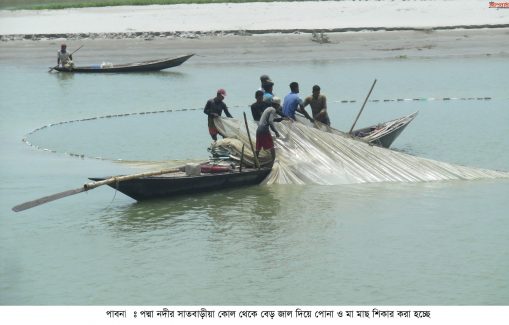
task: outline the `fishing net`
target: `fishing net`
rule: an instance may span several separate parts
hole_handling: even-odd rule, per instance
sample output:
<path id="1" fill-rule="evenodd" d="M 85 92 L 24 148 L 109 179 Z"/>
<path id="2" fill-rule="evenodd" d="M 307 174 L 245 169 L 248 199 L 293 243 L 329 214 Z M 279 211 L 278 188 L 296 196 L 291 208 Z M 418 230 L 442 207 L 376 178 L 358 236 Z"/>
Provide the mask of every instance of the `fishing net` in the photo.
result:
<path id="1" fill-rule="evenodd" d="M 297 122 L 285 120 L 275 125 L 282 137 L 275 139 L 276 159 L 271 174 L 265 179 L 264 184 L 323 184 L 328 185 L 379 182 L 410 182 L 452 180 L 469 180 L 485 178 L 509 178 L 508 172 L 466 167 L 418 157 L 388 149 L 378 147 L 357 139 L 319 123 L 312 123 L 307 120 L 299 118 Z M 216 118 L 215 123 L 220 132 L 228 138 L 236 139 L 237 149 L 241 142 L 246 148 L 250 148 L 249 140 L 244 121 L 232 118 Z M 248 125 L 253 145 L 255 145 L 257 124 L 253 121 L 249 121 Z M 252 163 L 252 151 L 248 150 L 251 158 L 244 160 Z M 238 149 L 231 154 L 238 157 Z M 245 148 L 244 157 L 248 154 Z"/>
<path id="2" fill-rule="evenodd" d="M 246 140 L 247 144 L 236 138 L 226 138 L 221 140 L 218 140 L 210 146 L 209 150 L 214 158 L 221 159 L 232 159 L 240 162 L 242 160 L 243 165 L 246 166 L 251 167 L 255 166 L 254 154 L 249 143 L 249 140 Z M 269 151 L 261 151 L 258 158 L 259 162 L 261 166 L 269 165 L 271 162 L 271 157 Z M 255 146 L 255 138 L 252 139 L 253 146 Z"/>

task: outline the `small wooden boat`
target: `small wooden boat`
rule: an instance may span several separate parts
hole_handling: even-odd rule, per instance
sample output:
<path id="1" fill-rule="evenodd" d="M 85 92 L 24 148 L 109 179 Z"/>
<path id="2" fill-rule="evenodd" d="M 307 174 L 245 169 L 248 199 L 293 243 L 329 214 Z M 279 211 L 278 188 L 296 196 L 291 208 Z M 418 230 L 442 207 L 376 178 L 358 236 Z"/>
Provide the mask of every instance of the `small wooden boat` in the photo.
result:
<path id="1" fill-rule="evenodd" d="M 242 169 L 220 166 L 202 165 L 200 170 L 196 173 L 189 173 L 189 171 L 183 171 L 155 176 L 131 179 L 115 183 L 107 184 L 111 187 L 138 201 L 157 198 L 162 198 L 211 191 L 218 191 L 229 188 L 260 184 L 271 171 L 271 167 L 264 167 L 259 169 L 247 168 Z M 89 178 L 94 181 L 101 181 L 109 178 Z"/>
<path id="2" fill-rule="evenodd" d="M 389 148 L 397 137 L 416 116 L 419 112 L 413 112 L 415 113 L 392 120 L 352 131 L 351 135 L 360 140 L 366 142 L 385 148 Z M 340 134 L 344 136 L 349 134 L 316 121 L 312 124 L 301 115 L 296 115 L 298 121 L 314 127 L 316 127 L 325 132 Z"/>
<path id="3" fill-rule="evenodd" d="M 56 71 L 70 73 L 108 73 L 131 72 L 144 72 L 157 71 L 178 66 L 186 61 L 195 54 L 190 54 L 188 55 L 182 56 L 174 58 L 170 58 L 133 63 L 123 64 L 108 64 L 85 66 L 78 66 L 71 69 L 60 67 L 52 68 Z"/>
<path id="4" fill-rule="evenodd" d="M 362 140 L 382 147 L 389 148 L 397 137 L 416 116 L 418 112 L 411 113 L 413 114 L 389 121 L 370 126 L 365 128 L 354 130 L 352 133 L 354 136 Z"/>

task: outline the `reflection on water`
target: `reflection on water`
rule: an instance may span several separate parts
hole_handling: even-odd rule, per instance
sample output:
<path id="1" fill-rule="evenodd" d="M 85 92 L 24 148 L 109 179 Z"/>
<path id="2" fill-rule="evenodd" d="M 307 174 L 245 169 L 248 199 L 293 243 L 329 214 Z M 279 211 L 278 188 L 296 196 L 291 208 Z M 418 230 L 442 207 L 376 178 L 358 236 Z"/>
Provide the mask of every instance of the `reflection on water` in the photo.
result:
<path id="1" fill-rule="evenodd" d="M 507 188 L 508 181 L 451 181 L 412 184 L 368 184 L 333 186 L 258 186 L 195 196 L 142 202 L 104 211 L 99 220 L 114 235 L 115 243 L 129 248 L 129 256 L 136 256 L 137 273 L 144 274 L 151 285 L 157 284 L 157 289 L 144 296 L 146 301 L 155 302 L 153 296 L 165 296 L 164 290 L 180 293 L 167 299 L 174 304 L 198 304 L 207 301 L 213 304 L 342 304 L 358 304 L 388 300 L 396 304 L 406 304 L 468 301 L 479 302 L 479 292 L 475 286 L 463 287 L 472 273 L 483 272 L 488 268 L 497 267 L 496 278 L 477 279 L 478 283 L 500 283 L 498 278 L 507 262 L 483 259 L 484 263 L 474 263 L 472 251 L 498 255 L 492 246 L 508 243 L 501 226 L 508 222 L 493 215 L 491 209 L 482 209 L 478 203 L 489 201 L 497 206 Z M 486 219 L 476 227 L 479 209 L 487 211 Z M 165 271 L 166 279 L 162 284 L 155 275 L 154 269 Z M 426 291 L 425 297 L 408 294 L 408 288 Z M 500 291 L 491 301 L 503 299 L 508 295 Z M 479 235 L 486 232 L 494 235 L 489 240 Z M 465 293 L 460 298 L 449 293 L 458 291 Z M 443 276 L 453 271 L 456 277 Z M 482 290 L 481 297 L 491 290 Z M 124 302 L 134 301 L 125 297 Z"/>
<path id="2" fill-rule="evenodd" d="M 278 215 L 280 211 L 280 201 L 274 194 L 275 189 L 267 186 L 254 186 L 250 187 L 225 190 L 215 193 L 204 193 L 188 196 L 151 200 L 134 203 L 124 208 L 107 211 L 104 220 L 108 225 L 121 232 L 149 232 L 164 229 L 178 232 L 178 229 L 192 227 L 205 228 L 212 227 L 215 231 L 222 232 L 239 222 L 245 225 L 252 225 L 267 224 L 269 220 Z M 264 233 L 269 227 L 259 231 Z"/>
<path id="3" fill-rule="evenodd" d="M 62 85 L 66 85 L 65 81 L 73 80 L 74 76 L 74 73 L 67 73 L 53 72 L 53 74 L 57 79 L 60 83 Z"/>
<path id="4" fill-rule="evenodd" d="M 157 71 L 138 72 L 122 73 L 86 73 L 58 72 L 55 70 L 51 73 L 56 76 L 60 80 L 72 80 L 76 76 L 92 76 L 90 77 L 99 76 L 127 76 L 131 75 L 131 77 L 136 78 L 140 77 L 155 78 L 159 78 L 163 79 L 166 78 L 179 79 L 185 78 L 186 74 L 178 71 L 165 70 Z"/>
<path id="5" fill-rule="evenodd" d="M 166 70 L 162 70 L 160 71 L 142 72 L 141 75 L 146 75 L 152 77 L 158 77 L 161 79 L 167 78 L 176 79 L 185 79 L 186 75 L 185 73 L 178 71 Z"/>
<path id="6" fill-rule="evenodd" d="M 323 186 L 319 185 L 287 185 L 255 186 L 171 198 L 150 200 L 104 209 L 100 216 L 101 220 L 114 231 L 126 235 L 130 233 L 154 233 L 163 232 L 168 234 L 195 231 L 200 231 L 204 234 L 219 233 L 240 233 L 244 235 L 264 238 L 283 229 L 288 232 L 310 222 L 319 227 L 326 227 L 339 221 L 355 218 L 360 215 L 369 215 L 372 211 L 381 216 L 391 211 L 373 211 L 373 207 L 390 205 L 400 201 L 423 201 L 422 207 L 420 202 L 411 207 L 405 206 L 409 214 L 416 211 L 427 205 L 427 201 L 440 199 L 440 193 L 449 191 L 458 192 L 469 188 L 469 181 L 444 181 L 442 182 L 407 183 L 383 183 Z M 498 182 L 494 180 L 475 181 L 478 184 L 489 184 Z"/>
<path id="7" fill-rule="evenodd" d="M 0 236 L 1 260 L 7 262 L 7 270 L 0 276 L 9 280 L 1 283 L 0 304 L 146 305 L 356 305 L 444 305 L 506 305 L 509 300 L 506 280 L 509 267 L 507 201 L 509 186 L 508 180 L 439 182 L 411 184 L 370 184 L 323 186 L 257 186 L 195 196 L 136 203 L 120 194 L 106 209 L 114 190 L 105 187 L 86 194 L 72 196 L 15 216 L 9 209 L 22 198 L 34 199 L 43 193 L 73 188 L 87 177 L 115 173 L 126 166 L 105 161 L 70 158 L 60 152 L 80 152 L 87 155 L 145 161 L 205 158 L 210 139 L 202 110 L 99 120 L 48 128 L 32 139 L 38 145 L 58 150 L 61 154 L 50 154 L 27 147 L 20 140 L 29 131 L 50 123 L 93 117 L 172 108 L 201 108 L 219 86 L 226 88 L 233 117 L 241 117 L 259 84 L 258 76 L 268 72 L 266 63 L 210 65 L 194 65 L 192 60 L 178 71 L 147 74 L 82 75 L 48 74 L 47 67 L 0 65 L 1 142 L 7 153 L 0 160 L 3 182 L 0 193 L 3 214 Z M 374 76 L 379 79 L 372 98 L 469 97 L 488 96 L 504 100 L 379 103 L 368 103 L 357 125 L 369 125 L 418 110 L 421 114 L 398 138 L 393 147 L 419 156 L 469 166 L 508 170 L 508 137 L 500 135 L 508 120 L 507 97 L 507 59 L 476 59 L 343 61 L 339 59 L 321 64 L 291 63 L 271 66 L 270 76 L 276 81 L 275 93 L 283 97 L 291 80 L 299 81 L 304 94 L 317 82 L 327 96 L 333 126 L 348 131 L 360 107 L 335 102 L 343 98 L 363 100 Z"/>

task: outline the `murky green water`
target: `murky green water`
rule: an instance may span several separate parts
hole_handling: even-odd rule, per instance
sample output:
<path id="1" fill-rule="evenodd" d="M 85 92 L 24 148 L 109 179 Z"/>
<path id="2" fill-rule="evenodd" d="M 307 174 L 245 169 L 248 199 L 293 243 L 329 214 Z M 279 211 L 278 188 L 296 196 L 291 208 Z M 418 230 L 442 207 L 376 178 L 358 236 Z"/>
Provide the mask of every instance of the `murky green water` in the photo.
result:
<path id="1" fill-rule="evenodd" d="M 170 72 L 127 75 L 50 75 L 42 62 L 0 62 L 0 154 L 0 305 L 290 305 L 294 304 L 331 305 L 505 305 L 509 303 L 507 276 L 509 269 L 509 219 L 506 212 L 509 184 L 506 180 L 404 184 L 373 184 L 330 186 L 306 186 L 286 185 L 255 187 L 187 197 L 138 203 L 105 187 L 15 214 L 10 207 L 31 199 L 80 186 L 90 177 L 134 171 L 129 165 L 116 163 L 108 159 L 141 160 L 205 159 L 210 141 L 201 108 L 220 86 L 226 88 L 232 115 L 240 117 L 258 87 L 258 76 L 266 72 L 276 81 L 275 94 L 283 96 L 290 81 L 299 80 L 303 96 L 318 82 L 328 97 L 331 122 L 340 129 L 349 129 L 374 78 L 379 78 L 372 99 L 465 97 L 491 97 L 491 100 L 420 101 L 369 103 L 357 125 L 361 127 L 420 110 L 419 115 L 394 144 L 395 149 L 438 160 L 486 168 L 509 170 L 508 138 L 509 96 L 507 92 L 509 60 L 502 58 L 477 58 L 422 60 L 318 61 L 271 65 L 260 63 L 209 64 L 205 58 L 196 57 Z M 52 123 L 109 115 L 186 108 L 191 110 L 108 118 L 54 125 L 29 135 L 32 144 L 57 151 L 53 154 L 24 144 L 21 139 L 33 130 Z M 109 159 L 74 158 L 65 152 Z M 339 104 L 341 99 L 358 99 L 356 104 Z"/>

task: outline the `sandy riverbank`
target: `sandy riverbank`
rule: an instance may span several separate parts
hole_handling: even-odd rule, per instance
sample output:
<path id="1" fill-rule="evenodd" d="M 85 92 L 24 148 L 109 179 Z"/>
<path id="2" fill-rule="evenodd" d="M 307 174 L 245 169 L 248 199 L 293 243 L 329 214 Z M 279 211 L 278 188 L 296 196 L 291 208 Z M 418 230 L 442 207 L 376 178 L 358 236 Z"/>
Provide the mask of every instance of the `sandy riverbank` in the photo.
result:
<path id="1" fill-rule="evenodd" d="M 199 53 L 192 61 L 199 63 L 223 63 L 261 61 L 272 62 L 355 59 L 393 59 L 471 56 L 509 56 L 509 10 L 490 9 L 486 1 L 418 1 L 377 1 L 342 1 L 189 5 L 95 8 L 36 11 L 0 11 L 0 37 L 2 46 L 0 60 L 10 62 L 24 60 L 35 62 L 53 62 L 60 42 L 65 41 L 71 50 L 85 44 L 79 53 L 79 64 L 92 64 L 104 61 L 116 63 L 130 62 L 145 58 L 171 57 L 187 53 Z M 325 30 L 325 39 L 312 36 L 314 30 Z"/>
<path id="2" fill-rule="evenodd" d="M 371 1 L 319 1 L 229 4 L 208 4 L 133 6 L 34 11 L 0 11 L 0 34 L 3 40 L 18 39 L 22 37 L 39 39 L 68 37 L 75 38 L 135 38 L 183 36 L 192 38 L 211 33 L 246 34 L 323 30 L 329 32 L 372 30 L 416 30 L 494 27 L 509 27 L 509 10 L 489 8 L 489 1 L 441 0 L 418 0 L 414 1 L 392 0 Z"/>
<path id="3" fill-rule="evenodd" d="M 81 64 L 95 64 L 104 61 L 116 63 L 135 62 L 141 58 L 152 59 L 176 56 L 188 53 L 198 53 L 187 64 L 234 64 L 265 61 L 271 64 L 276 64 L 291 61 L 373 59 L 447 58 L 456 57 L 509 57 L 509 43 L 506 41 L 509 35 L 509 28 L 497 29 L 417 31 L 367 32 L 327 33 L 328 43 L 315 43 L 311 34 L 295 34 L 285 35 L 271 34 L 246 37 L 233 35 L 225 37 L 209 36 L 198 39 L 175 38 L 155 38 L 150 40 L 138 39 L 79 39 L 66 41 L 71 50 L 83 45 L 75 59 Z M 19 41 L 3 42 L 0 60 L 5 63 L 17 64 L 22 61 L 46 65 L 55 61 L 55 55 L 61 40 L 33 41 Z"/>

